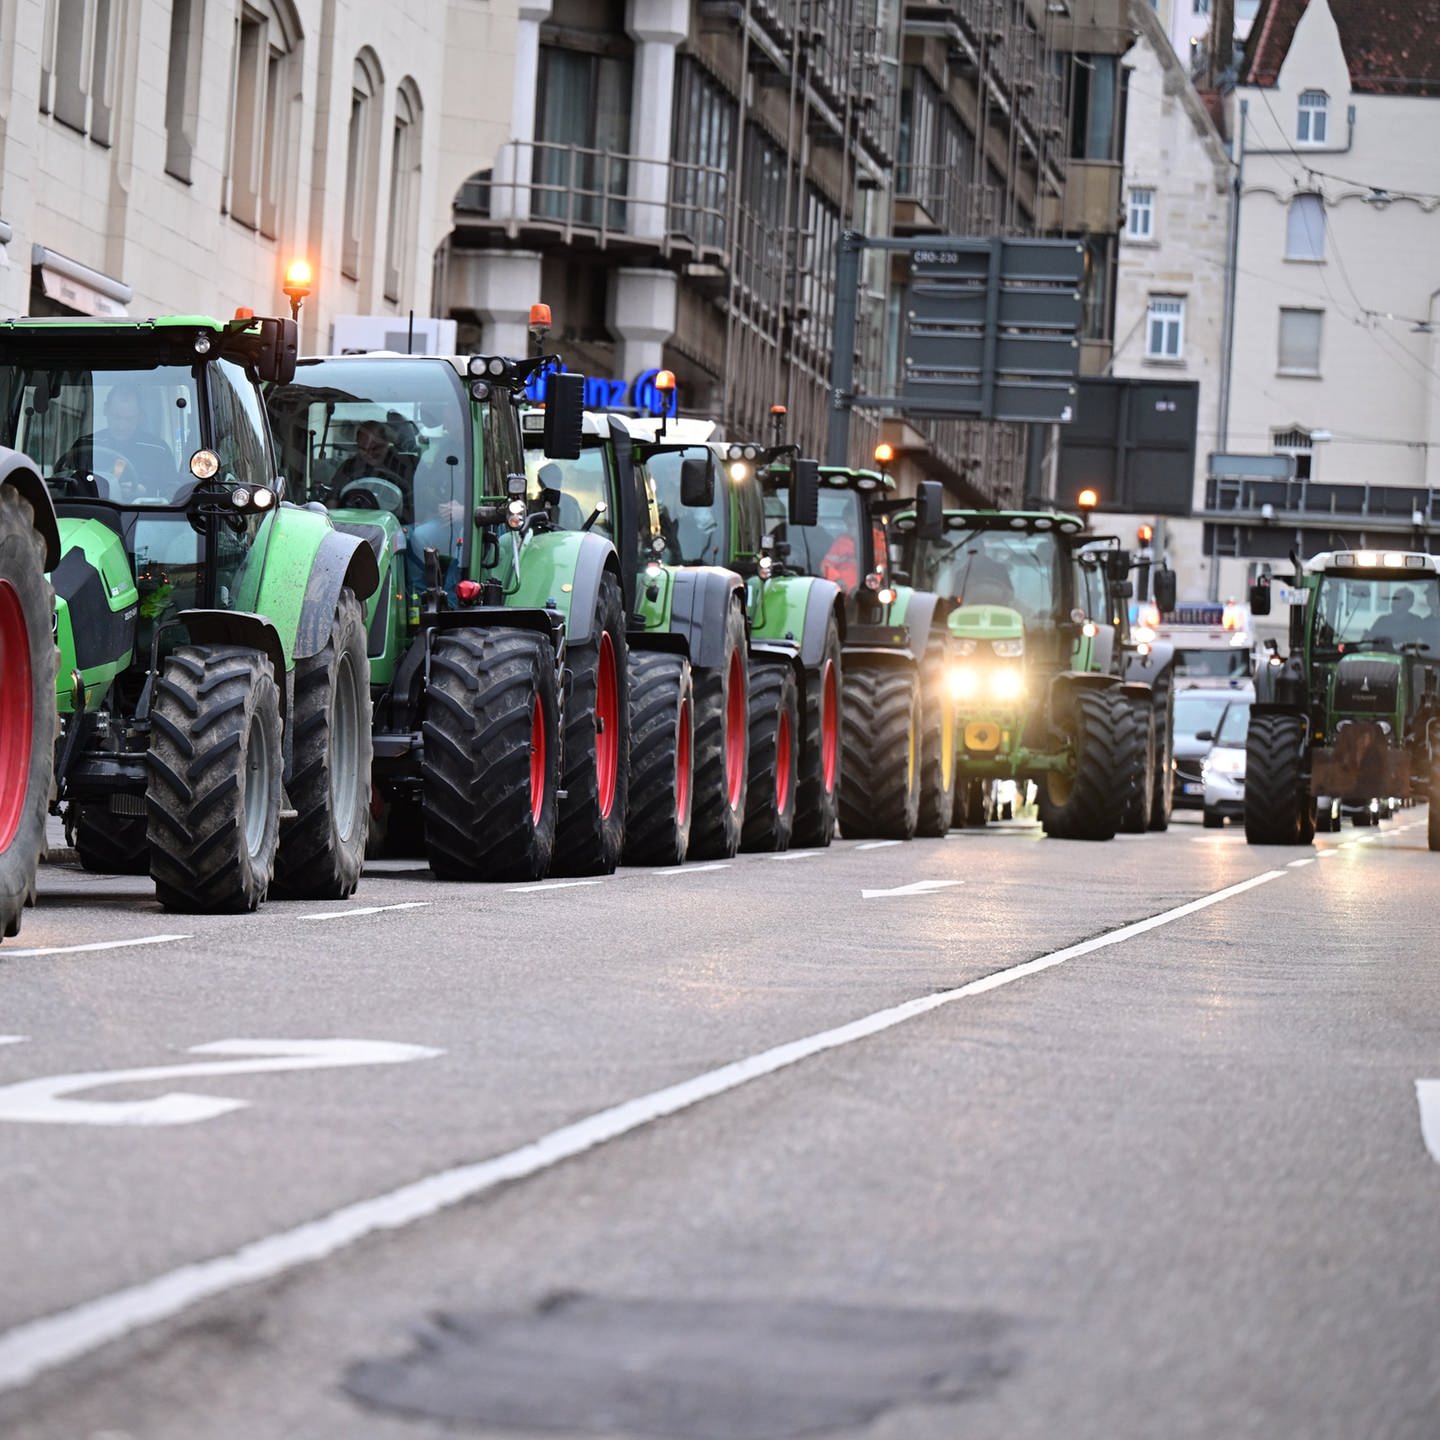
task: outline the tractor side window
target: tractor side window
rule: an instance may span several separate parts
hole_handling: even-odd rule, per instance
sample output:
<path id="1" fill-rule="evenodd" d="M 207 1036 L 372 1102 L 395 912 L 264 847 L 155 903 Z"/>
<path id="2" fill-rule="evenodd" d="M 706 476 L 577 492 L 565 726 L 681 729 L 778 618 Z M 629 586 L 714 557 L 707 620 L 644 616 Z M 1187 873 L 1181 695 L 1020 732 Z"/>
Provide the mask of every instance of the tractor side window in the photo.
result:
<path id="1" fill-rule="evenodd" d="M 249 485 L 273 485 L 275 481 L 267 424 L 259 394 L 241 366 L 222 358 L 209 369 L 209 379 L 212 443 L 221 460 L 221 478 Z"/>
<path id="2" fill-rule="evenodd" d="M 764 499 L 759 485 L 752 477 L 738 483 L 732 482 L 736 504 L 736 556 L 758 557 L 765 530 Z"/>
<path id="3" fill-rule="evenodd" d="M 726 552 L 726 513 L 730 501 L 726 489 L 730 483 L 719 470 L 708 447 L 699 446 L 680 451 L 660 451 L 649 456 L 644 464 L 656 495 L 661 531 L 666 546 L 662 558 L 665 564 L 723 564 Z M 714 502 L 709 506 L 682 506 L 680 477 L 682 462 L 687 458 L 703 458 L 716 472 Z"/>
<path id="4" fill-rule="evenodd" d="M 525 474 L 524 454 L 521 448 L 517 416 L 508 396 L 501 392 L 484 407 L 484 482 L 486 495 L 499 498 L 506 496 L 506 482 L 509 474 Z"/>
<path id="5" fill-rule="evenodd" d="M 525 452 L 526 472 L 535 488 L 546 487 L 558 490 L 561 496 L 556 512 L 556 522 L 562 530 L 580 531 L 589 517 L 603 504 L 609 506 L 604 448 L 597 446 L 587 446 L 576 460 L 558 460 L 547 457 L 542 449 L 532 447 Z M 613 519 L 607 508 L 590 527 L 592 531 L 608 538 L 613 536 Z"/>

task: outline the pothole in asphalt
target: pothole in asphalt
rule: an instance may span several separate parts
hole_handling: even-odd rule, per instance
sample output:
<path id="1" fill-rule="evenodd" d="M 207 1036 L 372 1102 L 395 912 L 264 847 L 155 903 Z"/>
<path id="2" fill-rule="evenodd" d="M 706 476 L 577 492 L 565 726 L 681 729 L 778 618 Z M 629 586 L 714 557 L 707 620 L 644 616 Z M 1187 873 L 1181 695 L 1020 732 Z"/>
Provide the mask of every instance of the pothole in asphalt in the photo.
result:
<path id="1" fill-rule="evenodd" d="M 1019 1366 L 1010 1319 L 992 1313 L 847 1306 L 800 1302 L 756 1303 L 611 1298 L 563 1293 L 522 1312 L 453 1312 L 436 1315 L 421 1328 L 411 1351 L 399 1357 L 358 1362 L 348 1369 L 343 1388 L 367 1405 L 416 1416 L 524 1431 L 597 1435 L 663 1436 L 667 1440 L 774 1440 L 868 1422 L 887 1410 L 903 1405 L 951 1403 L 984 1397 Z"/>

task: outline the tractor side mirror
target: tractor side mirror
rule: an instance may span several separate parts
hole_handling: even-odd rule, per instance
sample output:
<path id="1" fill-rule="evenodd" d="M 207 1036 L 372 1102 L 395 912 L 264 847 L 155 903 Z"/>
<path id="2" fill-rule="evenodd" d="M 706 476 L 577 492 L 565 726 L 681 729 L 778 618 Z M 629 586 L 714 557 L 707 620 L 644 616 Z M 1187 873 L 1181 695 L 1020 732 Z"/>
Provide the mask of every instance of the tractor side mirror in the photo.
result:
<path id="1" fill-rule="evenodd" d="M 708 457 L 690 457 L 682 460 L 680 474 L 681 504 L 688 507 L 708 507 L 714 503 L 715 489 L 714 474 Z"/>
<path id="2" fill-rule="evenodd" d="M 1175 608 L 1177 597 L 1177 578 L 1173 569 L 1163 567 L 1155 570 L 1152 579 L 1152 592 L 1155 605 L 1162 613 L 1172 612 Z"/>
<path id="3" fill-rule="evenodd" d="M 788 493 L 788 519 L 790 524 L 798 526 L 815 526 L 818 522 L 819 464 L 815 459 L 796 458 L 791 471 Z"/>
<path id="4" fill-rule="evenodd" d="M 296 372 L 298 356 L 298 324 L 293 318 L 263 318 L 258 321 L 261 334 L 261 348 L 256 364 L 256 372 L 261 381 L 284 385 L 292 382 Z"/>
<path id="5" fill-rule="evenodd" d="M 1253 616 L 1266 616 L 1270 614 L 1272 606 L 1271 583 L 1268 577 L 1262 577 L 1249 587 L 1249 607 Z"/>
<path id="6" fill-rule="evenodd" d="M 548 374 L 545 395 L 543 446 L 546 455 L 556 459 L 567 460 L 578 459 L 581 453 L 585 379 L 582 375 L 559 371 Z"/>
<path id="7" fill-rule="evenodd" d="M 1104 562 L 1107 580 L 1114 584 L 1119 584 L 1127 579 L 1131 566 L 1131 556 L 1129 551 L 1121 549 L 1114 549 L 1104 552 Z"/>
<path id="8" fill-rule="evenodd" d="M 944 533 L 944 494 L 942 485 L 938 481 L 928 480 L 919 482 L 916 494 L 916 520 L 914 533 L 918 539 L 930 541 L 942 540 Z"/>

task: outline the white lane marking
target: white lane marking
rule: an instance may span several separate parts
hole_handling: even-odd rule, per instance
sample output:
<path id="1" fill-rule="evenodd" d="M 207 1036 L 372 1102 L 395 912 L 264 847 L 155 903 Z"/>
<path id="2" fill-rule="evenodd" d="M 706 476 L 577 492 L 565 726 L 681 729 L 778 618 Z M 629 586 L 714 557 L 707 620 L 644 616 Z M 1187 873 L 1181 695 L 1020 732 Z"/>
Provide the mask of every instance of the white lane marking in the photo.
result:
<path id="1" fill-rule="evenodd" d="M 1108 933 L 1003 970 L 952 990 L 930 994 L 820 1033 L 776 1047 L 589 1116 L 504 1155 L 438 1172 L 388 1193 L 344 1206 L 317 1220 L 256 1240 L 228 1254 L 189 1264 L 150 1280 L 0 1333 L 0 1391 L 21 1387 L 41 1374 L 145 1326 L 174 1317 L 200 1301 L 326 1258 L 377 1231 L 401 1229 L 504 1184 L 534 1175 L 656 1121 L 824 1052 L 870 1037 L 956 1001 L 984 993 L 1171 923 L 1285 875 L 1276 869 Z"/>
<path id="2" fill-rule="evenodd" d="M 374 914 L 389 911 L 408 910 L 427 907 L 433 902 L 404 902 L 395 904 L 349 908 L 345 910 L 307 914 L 295 918 L 303 920 L 322 921 Z"/>
<path id="3" fill-rule="evenodd" d="M 1314 863 L 1316 857 L 1312 856 L 1311 857 L 1303 858 L 1287 862 L 1286 868 L 1299 868 Z"/>
<path id="4" fill-rule="evenodd" d="M 1420 1114 L 1422 1137 L 1427 1149 L 1434 1160 L 1440 1163 L 1440 1079 L 1420 1079 L 1415 1082 Z"/>
<path id="5" fill-rule="evenodd" d="M 536 892 L 602 884 L 603 880 L 596 878 L 539 882 L 534 884 L 507 887 L 507 893 L 532 893 Z"/>
<path id="6" fill-rule="evenodd" d="M 899 845 L 903 842 L 895 839 L 886 839 L 860 843 L 853 848 L 860 851 Z"/>
<path id="7" fill-rule="evenodd" d="M 1199 835 L 1188 837 L 1192 843 L 1197 843 L 1227 845 L 1237 845 L 1247 843 L 1242 835 Z"/>
<path id="8" fill-rule="evenodd" d="M 1333 858 L 1337 852 L 1332 848 L 1326 848 L 1317 851 L 1315 858 L 1320 859 Z"/>
<path id="9" fill-rule="evenodd" d="M 650 873 L 657 876 L 690 875 L 730 868 L 732 862 L 723 861 L 698 864 L 687 864 L 681 866 L 654 870 Z"/>
<path id="10" fill-rule="evenodd" d="M 0 1045 L 23 1043 L 30 1037 L 19 1035 L 0 1035 Z"/>
<path id="11" fill-rule="evenodd" d="M 245 1107 L 251 1102 L 174 1092 L 144 1101 L 90 1101 L 67 1098 L 74 1092 L 109 1085 L 166 1079 L 232 1075 L 399 1063 L 434 1057 L 444 1052 L 427 1047 L 390 1042 L 353 1040 L 255 1040 L 222 1040 L 191 1047 L 188 1053 L 261 1057 L 42 1077 L 0 1087 L 0 1120 L 28 1123 L 124 1126 L 156 1126 L 195 1123 Z"/>
<path id="12" fill-rule="evenodd" d="M 105 942 L 95 942 L 66 946 L 41 947 L 24 949 L 0 949 L 0 960 L 14 958 L 101 951 L 145 945 L 168 943 L 193 938 L 190 934 L 160 934 Z"/>
<path id="13" fill-rule="evenodd" d="M 862 889 L 861 895 L 863 900 L 882 898 L 922 895 L 964 883 L 957 880 L 923 880 L 887 889 Z"/>
<path id="14" fill-rule="evenodd" d="M 824 851 L 816 849 L 808 849 L 772 854 L 766 857 L 770 860 L 780 862 L 811 858 L 823 855 Z"/>

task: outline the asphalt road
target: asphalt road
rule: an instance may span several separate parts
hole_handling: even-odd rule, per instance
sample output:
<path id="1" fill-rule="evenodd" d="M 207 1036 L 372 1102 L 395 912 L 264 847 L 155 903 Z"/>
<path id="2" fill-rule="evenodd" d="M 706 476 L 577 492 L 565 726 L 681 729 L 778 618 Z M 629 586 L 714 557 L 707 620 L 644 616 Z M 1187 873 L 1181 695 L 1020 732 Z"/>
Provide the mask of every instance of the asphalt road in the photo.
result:
<path id="1" fill-rule="evenodd" d="M 1185 815 L 1165 834 L 1093 844 L 1047 840 L 1026 820 L 904 845 L 859 846 L 528 887 L 446 886 L 404 861 L 375 866 L 349 903 L 273 903 L 251 918 L 165 915 L 146 882 L 49 865 L 19 939 L 0 948 L 0 1433 L 10 1440 L 612 1435 L 724 1440 L 778 1437 L 1241 1437 L 1440 1437 L 1440 993 L 1435 918 L 1440 876 L 1417 808 L 1376 830 L 1344 830 L 1303 851 L 1252 848 Z"/>

